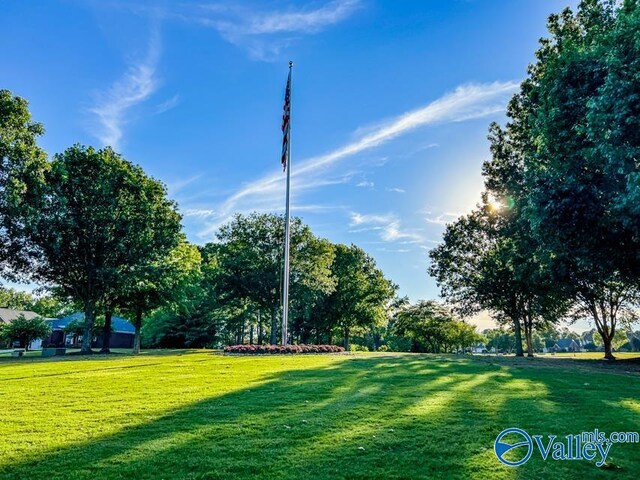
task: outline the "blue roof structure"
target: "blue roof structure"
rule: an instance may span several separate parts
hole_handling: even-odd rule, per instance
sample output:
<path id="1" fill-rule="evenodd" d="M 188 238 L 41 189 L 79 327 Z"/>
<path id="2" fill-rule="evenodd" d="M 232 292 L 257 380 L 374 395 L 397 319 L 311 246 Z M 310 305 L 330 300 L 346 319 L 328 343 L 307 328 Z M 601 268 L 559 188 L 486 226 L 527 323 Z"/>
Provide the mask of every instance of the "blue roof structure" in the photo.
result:
<path id="1" fill-rule="evenodd" d="M 53 330 L 61 330 L 74 321 L 84 321 L 84 312 L 77 312 L 59 319 L 46 320 L 51 326 Z M 126 319 L 114 315 L 112 318 L 112 332 L 117 333 L 126 333 L 135 334 L 135 329 L 133 324 Z"/>

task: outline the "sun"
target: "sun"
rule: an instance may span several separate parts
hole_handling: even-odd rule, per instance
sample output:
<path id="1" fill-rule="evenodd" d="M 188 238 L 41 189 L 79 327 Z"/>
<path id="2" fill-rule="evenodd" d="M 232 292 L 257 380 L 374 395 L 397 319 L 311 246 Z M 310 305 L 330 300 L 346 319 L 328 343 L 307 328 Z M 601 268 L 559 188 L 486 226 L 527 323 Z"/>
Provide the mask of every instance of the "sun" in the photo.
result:
<path id="1" fill-rule="evenodd" d="M 502 203 L 498 200 L 495 198 L 491 197 L 487 199 L 487 204 L 489 211 L 494 212 L 500 211 L 500 210 L 504 208 L 504 204 Z"/>

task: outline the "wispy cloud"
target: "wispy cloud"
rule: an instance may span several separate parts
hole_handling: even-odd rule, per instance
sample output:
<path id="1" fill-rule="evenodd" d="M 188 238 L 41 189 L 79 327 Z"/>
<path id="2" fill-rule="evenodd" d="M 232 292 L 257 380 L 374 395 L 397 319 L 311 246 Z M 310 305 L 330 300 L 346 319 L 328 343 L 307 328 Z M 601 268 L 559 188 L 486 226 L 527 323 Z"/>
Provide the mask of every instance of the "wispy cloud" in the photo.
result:
<path id="1" fill-rule="evenodd" d="M 166 112 L 176 107 L 180 102 L 180 95 L 177 94 L 172 97 L 162 102 L 155 107 L 154 114 L 161 114 Z"/>
<path id="2" fill-rule="evenodd" d="M 187 178 L 181 178 L 172 180 L 167 182 L 167 188 L 169 195 L 173 197 L 175 196 L 186 187 L 192 184 L 201 178 L 203 174 L 197 174 L 191 176 Z"/>
<path id="3" fill-rule="evenodd" d="M 374 182 L 372 182 L 364 180 L 365 181 L 362 181 L 357 184 L 356 183 L 356 187 L 365 188 L 371 188 L 375 186 Z"/>
<path id="4" fill-rule="evenodd" d="M 371 150 L 399 137 L 422 127 L 448 122 L 461 121 L 465 119 L 480 118 L 503 111 L 508 98 L 518 87 L 518 82 L 496 82 L 488 84 L 474 84 L 461 86 L 431 103 L 382 123 L 375 129 L 328 153 L 297 162 L 292 172 L 292 181 L 295 195 L 303 195 L 311 190 L 326 186 L 349 181 L 356 172 L 351 171 L 340 174 L 335 173 L 339 169 L 333 168 L 337 163 L 361 153 Z M 235 211 L 249 211 L 266 204 L 272 205 L 283 203 L 284 177 L 279 168 L 277 171 L 244 185 L 215 207 L 220 214 L 221 221 Z M 218 227 L 219 221 L 209 225 L 202 230 L 201 235 L 208 236 Z"/>
<path id="5" fill-rule="evenodd" d="M 446 212 L 435 216 L 427 216 L 425 219 L 428 223 L 440 225 L 445 225 L 454 221 L 461 216 L 461 213 L 450 212 Z M 429 214 L 431 213 L 427 212 Z"/>
<path id="6" fill-rule="evenodd" d="M 103 145 L 109 145 L 117 149 L 123 136 L 123 130 L 126 124 L 131 120 L 130 115 L 132 109 L 151 97 L 158 87 L 158 80 L 156 76 L 157 65 L 161 54 L 161 39 L 159 21 L 153 21 L 145 57 L 139 61 L 130 65 L 122 77 L 112 84 L 110 88 L 97 96 L 97 103 L 88 110 L 96 117 L 96 128 L 94 134 Z"/>
<path id="7" fill-rule="evenodd" d="M 388 187 L 384 189 L 389 192 L 400 193 L 406 193 L 406 190 L 396 187 Z"/>
<path id="8" fill-rule="evenodd" d="M 278 56 L 281 50 L 302 35 L 315 34 L 344 20 L 360 7 L 360 0 L 333 0 L 319 7 L 310 7 L 277 11 L 258 11 L 237 5 L 206 4 L 199 5 L 195 13 L 191 7 L 180 16 L 184 19 L 215 29 L 226 41 L 243 48 L 255 59 L 269 61 Z"/>
<path id="9" fill-rule="evenodd" d="M 188 208 L 182 210 L 182 214 L 186 217 L 194 217 L 207 218 L 216 216 L 216 211 L 209 209 L 202 209 Z"/>
<path id="10" fill-rule="evenodd" d="M 396 220 L 395 216 L 388 214 L 363 214 L 356 212 L 352 212 L 350 216 L 350 226 L 357 226 L 365 224 L 387 224 L 392 222 Z"/>
<path id="11" fill-rule="evenodd" d="M 394 242 L 401 241 L 405 244 L 422 242 L 423 237 L 419 232 L 406 230 L 401 227 L 401 223 L 397 216 L 392 214 L 363 214 L 356 212 L 352 212 L 350 216 L 351 221 L 350 226 L 369 227 L 367 228 L 360 228 L 359 231 L 373 230 L 378 232 L 380 238 L 386 242 Z"/>

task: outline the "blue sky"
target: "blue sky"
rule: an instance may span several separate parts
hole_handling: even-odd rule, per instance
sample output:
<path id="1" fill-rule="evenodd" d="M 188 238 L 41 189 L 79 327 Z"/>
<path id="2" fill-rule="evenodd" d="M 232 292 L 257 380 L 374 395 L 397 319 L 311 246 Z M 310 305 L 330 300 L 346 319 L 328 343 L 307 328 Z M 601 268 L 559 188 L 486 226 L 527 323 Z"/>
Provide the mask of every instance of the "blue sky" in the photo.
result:
<path id="1" fill-rule="evenodd" d="M 439 241 L 445 222 L 474 207 L 482 188 L 481 163 L 488 158 L 487 128 L 491 121 L 504 121 L 504 106 L 525 75 L 548 15 L 576 2 L 567 0 L 484 0 L 416 1 L 348 0 L 193 2 L 93 1 L 65 0 L 44 2 L 5 0 L 0 18 L 1 44 L 0 86 L 28 99 L 34 117 L 47 128 L 41 145 L 52 155 L 77 142 L 96 146 L 109 145 L 168 185 L 170 195 L 179 202 L 188 238 L 199 245 L 213 239 L 217 227 L 236 212 L 265 211 L 281 212 L 284 208 L 284 177 L 279 166 L 282 100 L 289 59 L 294 61 L 292 113 L 292 211 L 310 224 L 316 233 L 335 242 L 358 244 L 375 257 L 382 270 L 413 300 L 438 296 L 437 286 L 426 274 L 428 250 Z"/>

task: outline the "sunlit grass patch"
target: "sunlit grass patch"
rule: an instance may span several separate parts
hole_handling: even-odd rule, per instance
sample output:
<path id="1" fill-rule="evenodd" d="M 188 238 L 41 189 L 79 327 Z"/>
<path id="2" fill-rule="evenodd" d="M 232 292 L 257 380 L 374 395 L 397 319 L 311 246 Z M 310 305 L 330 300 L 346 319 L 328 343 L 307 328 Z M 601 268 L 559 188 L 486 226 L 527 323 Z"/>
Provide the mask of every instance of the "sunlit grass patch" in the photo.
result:
<path id="1" fill-rule="evenodd" d="M 520 427 L 533 433 L 565 435 L 598 428 L 604 431 L 640 430 L 636 398 L 640 398 L 640 384 L 626 375 L 593 369 L 572 369 L 572 361 L 553 368 L 537 368 L 540 362 L 522 362 L 460 356 L 395 354 L 387 355 L 231 357 L 204 352 L 151 352 L 142 355 L 0 362 L 0 403 L 8 408 L 0 409 L 0 479 L 29 478 L 67 479 L 306 478 L 548 478 L 552 476 L 571 478 L 633 478 L 640 465 L 638 445 L 616 445 L 610 456 L 618 468 L 614 471 L 599 470 L 589 462 L 544 462 L 536 457 L 516 470 L 500 465 L 492 451 L 497 433 L 508 427 Z"/>

